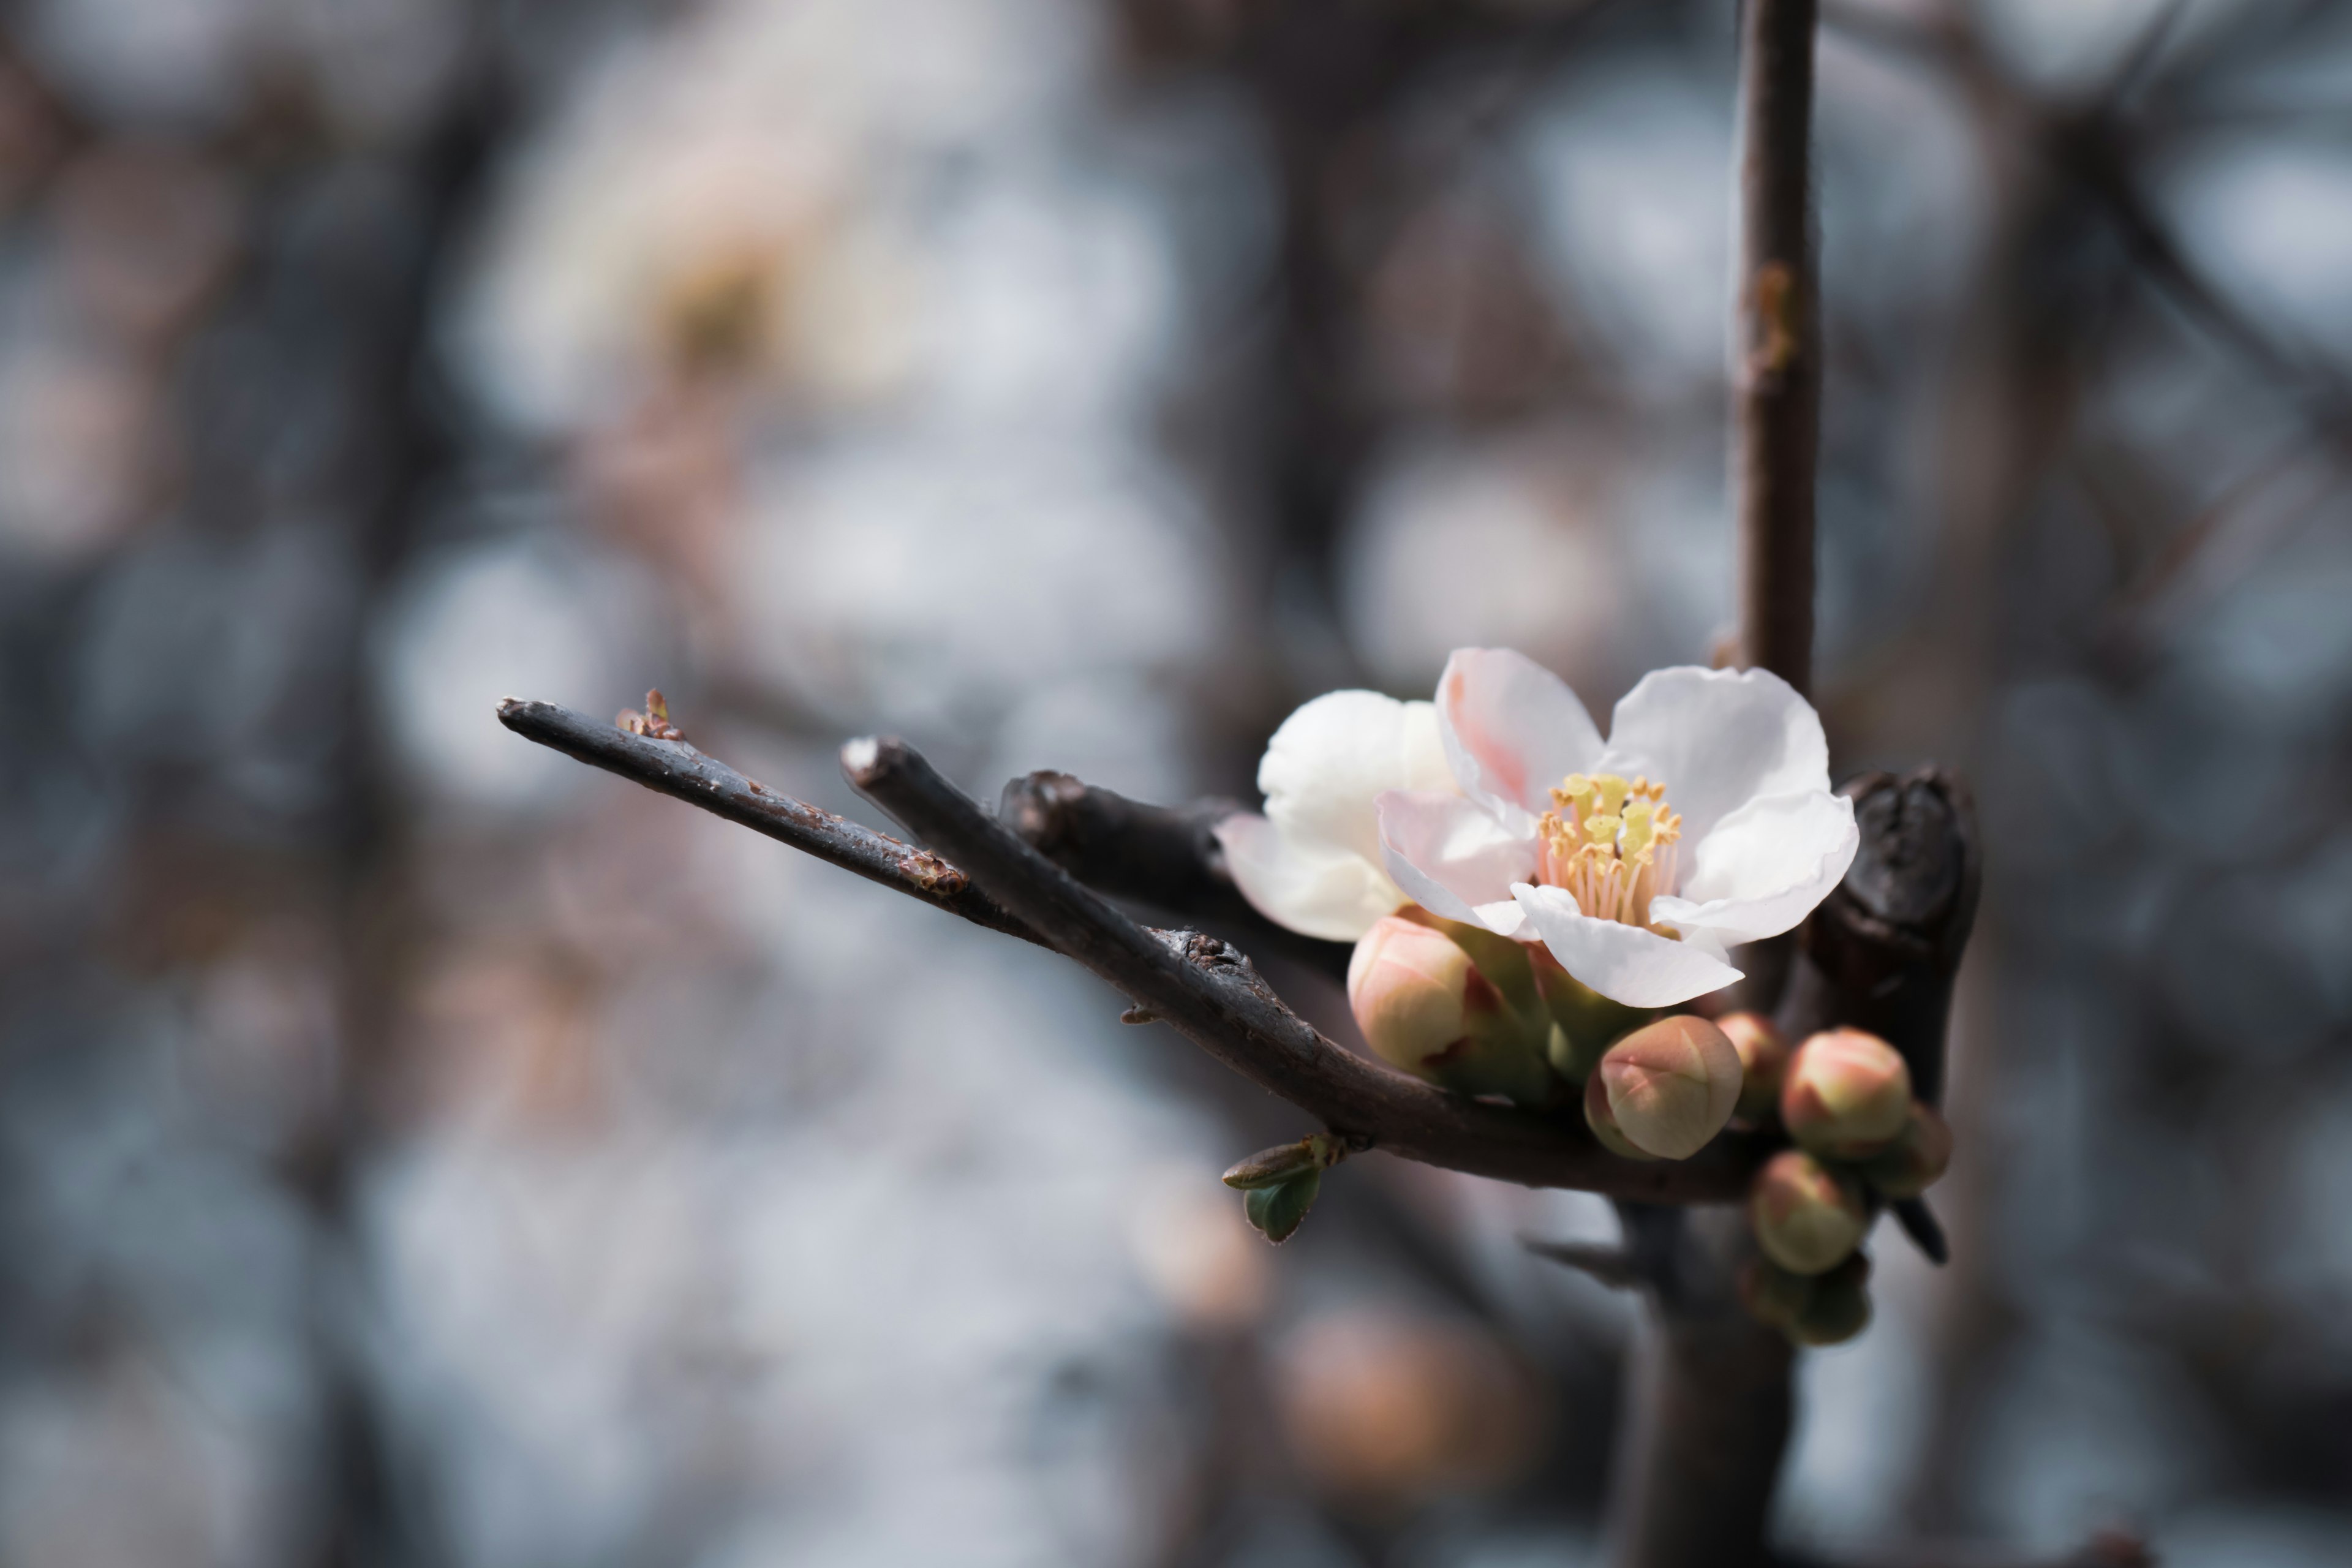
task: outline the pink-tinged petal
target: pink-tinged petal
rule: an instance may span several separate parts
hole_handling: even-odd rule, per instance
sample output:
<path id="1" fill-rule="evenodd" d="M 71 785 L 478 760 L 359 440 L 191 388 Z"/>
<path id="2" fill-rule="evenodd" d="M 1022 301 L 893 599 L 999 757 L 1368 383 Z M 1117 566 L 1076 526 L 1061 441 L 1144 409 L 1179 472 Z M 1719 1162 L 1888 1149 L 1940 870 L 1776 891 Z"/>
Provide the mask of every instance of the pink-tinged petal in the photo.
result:
<path id="1" fill-rule="evenodd" d="M 1309 937 L 1353 942 L 1407 900 L 1403 894 L 1380 868 L 1356 853 L 1286 835 L 1265 816 L 1244 813 L 1225 819 L 1214 828 L 1234 881 L 1251 905 L 1275 923 Z"/>
<path id="2" fill-rule="evenodd" d="M 1521 883 L 1512 890 L 1547 947 L 1575 979 L 1606 997 L 1628 1006 L 1646 1008 L 1672 1006 L 1730 984 L 1742 977 L 1741 972 L 1724 961 L 1721 950 L 1707 941 L 1674 941 L 1641 928 L 1584 916 L 1566 890 Z"/>
<path id="3" fill-rule="evenodd" d="M 1507 826 L 1523 834 L 1532 833 L 1531 818 L 1549 807 L 1548 791 L 1570 773 L 1592 770 L 1603 752 L 1600 735 L 1580 701 L 1561 679 L 1524 656 L 1508 649 L 1457 649 L 1450 658 L 1438 685 L 1437 708 L 1441 733 L 1454 781 L 1465 795 L 1487 806 Z"/>
<path id="4" fill-rule="evenodd" d="M 1664 784 L 1669 805 L 1683 816 L 1685 841 L 1696 840 L 1751 798 L 1829 789 L 1828 752 L 1820 718 L 1806 700 L 1778 677 L 1760 670 L 1731 671 L 1677 666 L 1648 673 L 1617 705 L 1601 770 L 1631 777 L 1643 774 Z"/>
<path id="5" fill-rule="evenodd" d="M 1724 816 L 1695 847 L 1680 896 L 1654 899 L 1648 918 L 1690 935 L 1705 930 L 1727 946 L 1754 941 L 1792 929 L 1838 886 L 1859 848 L 1853 801 L 1843 795 L 1809 792 L 1754 799 Z"/>
<path id="6" fill-rule="evenodd" d="M 1403 702 L 1370 690 L 1342 690 L 1314 699 L 1292 713 L 1272 736 L 1258 772 L 1258 784 L 1266 799 L 1266 816 L 1286 836 L 1298 842 L 1345 850 L 1377 867 L 1380 852 L 1374 799 L 1391 789 L 1448 790 L 1453 787 L 1433 706 L 1424 702 Z"/>
<path id="7" fill-rule="evenodd" d="M 1385 867 L 1401 889 L 1421 905 L 1448 919 L 1483 923 L 1477 908 L 1511 899 L 1511 885 L 1533 874 L 1538 854 L 1534 839 L 1511 831 L 1476 803 L 1460 796 L 1438 793 L 1395 791 L 1381 795 L 1377 808 Z"/>

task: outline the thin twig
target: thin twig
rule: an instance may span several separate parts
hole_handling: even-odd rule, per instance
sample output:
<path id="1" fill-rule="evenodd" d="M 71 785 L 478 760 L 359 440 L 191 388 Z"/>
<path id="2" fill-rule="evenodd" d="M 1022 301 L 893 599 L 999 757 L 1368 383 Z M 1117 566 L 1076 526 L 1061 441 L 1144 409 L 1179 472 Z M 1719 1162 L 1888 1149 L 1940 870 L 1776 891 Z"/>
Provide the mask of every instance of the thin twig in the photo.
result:
<path id="1" fill-rule="evenodd" d="M 1089 888 L 1190 920 L 1205 921 L 1243 942 L 1256 955 L 1284 957 L 1336 977 L 1344 977 L 1351 951 L 1349 944 L 1306 938 L 1275 924 L 1249 904 L 1234 881 L 1214 833 L 1218 824 L 1244 809 L 1231 799 L 1211 798 L 1175 807 L 1140 803 L 1058 772 L 1039 771 L 1011 781 L 1002 794 L 997 816 L 1030 845 Z"/>
<path id="2" fill-rule="evenodd" d="M 498 709 L 500 723 L 522 737 L 681 800 L 860 876 L 982 926 L 1050 946 L 968 881 L 962 873 L 935 855 L 761 785 L 685 743 L 642 737 L 552 704 L 507 698 Z"/>
<path id="3" fill-rule="evenodd" d="M 1735 407 L 1733 472 L 1739 544 L 1739 663 L 1779 674 L 1801 691 L 1809 689 L 1814 608 L 1815 490 L 1820 383 L 1820 331 L 1810 188 L 1816 0 L 1746 0 L 1740 37 L 1740 253 L 1732 383 Z"/>
<path id="4" fill-rule="evenodd" d="M 1613 1289 L 1639 1289 L 1650 1282 L 1630 1252 L 1622 1247 L 1604 1244 L 1549 1241 L 1532 1237 L 1521 1237 L 1521 1246 L 1528 1252 L 1581 1273 Z"/>

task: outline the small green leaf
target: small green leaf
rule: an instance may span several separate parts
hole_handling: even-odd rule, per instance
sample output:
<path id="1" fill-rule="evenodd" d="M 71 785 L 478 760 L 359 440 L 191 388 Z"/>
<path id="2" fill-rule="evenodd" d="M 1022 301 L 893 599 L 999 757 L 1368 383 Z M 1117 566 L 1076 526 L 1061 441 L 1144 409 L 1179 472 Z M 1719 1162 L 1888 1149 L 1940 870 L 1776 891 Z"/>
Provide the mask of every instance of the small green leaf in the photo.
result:
<path id="1" fill-rule="evenodd" d="M 1313 1204 L 1319 1190 L 1321 1172 L 1318 1167 L 1276 1184 L 1251 1189 L 1245 1194 L 1244 1213 L 1250 1224 L 1265 1235 L 1270 1242 L 1280 1244 L 1295 1233 Z"/>

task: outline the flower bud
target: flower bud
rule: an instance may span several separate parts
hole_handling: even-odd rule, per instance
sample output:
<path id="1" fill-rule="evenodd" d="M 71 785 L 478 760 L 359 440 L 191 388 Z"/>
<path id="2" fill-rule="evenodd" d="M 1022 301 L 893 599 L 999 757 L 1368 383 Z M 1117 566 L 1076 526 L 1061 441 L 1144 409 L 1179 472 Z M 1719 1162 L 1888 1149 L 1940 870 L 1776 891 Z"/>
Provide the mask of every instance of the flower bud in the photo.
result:
<path id="1" fill-rule="evenodd" d="M 1867 1215 L 1856 1187 L 1808 1153 L 1790 1149 L 1776 1155 L 1759 1173 L 1749 1193 L 1749 1219 L 1760 1247 L 1770 1260 L 1795 1274 L 1820 1275 L 1835 1267 L 1853 1252 L 1867 1227 Z"/>
<path id="2" fill-rule="evenodd" d="M 1634 1148 L 1655 1157 L 1682 1160 L 1698 1152 L 1727 1124 L 1740 1091 L 1739 1056 L 1721 1030 L 1706 1018 L 1678 1014 L 1641 1027 L 1608 1047 L 1587 1084 L 1588 1118 L 1601 1132 L 1603 1118 L 1594 1110 L 1598 1099 L 1608 1125 Z"/>
<path id="3" fill-rule="evenodd" d="M 1741 1301 L 1752 1317 L 1793 1337 L 1796 1322 L 1809 1306 L 1814 1287 L 1814 1279 L 1791 1272 L 1764 1258 L 1751 1258 L 1742 1265 L 1738 1277 L 1738 1288 Z"/>
<path id="4" fill-rule="evenodd" d="M 1777 1108 L 1791 1052 L 1786 1039 L 1762 1016 L 1753 1012 L 1735 1012 L 1716 1021 L 1738 1052 L 1742 1067 L 1742 1083 L 1735 1114 L 1745 1122 L 1757 1123 L 1768 1120 Z"/>
<path id="5" fill-rule="evenodd" d="M 1935 1109 L 1915 1100 L 1904 1127 L 1894 1142 L 1864 1162 L 1861 1168 L 1865 1180 L 1881 1194 L 1896 1200 L 1921 1195 L 1941 1177 L 1948 1167 L 1954 1142 L 1949 1126 Z"/>
<path id="6" fill-rule="evenodd" d="M 1861 1334 L 1871 1321 L 1872 1306 L 1866 1287 L 1870 1270 L 1868 1257 L 1856 1251 L 1835 1268 L 1811 1281 L 1812 1288 L 1805 1302 L 1784 1327 L 1790 1338 L 1800 1344 L 1818 1347 L 1843 1342 Z"/>
<path id="7" fill-rule="evenodd" d="M 1582 1100 L 1587 1122 L 1600 1142 L 1612 1152 L 1630 1160 L 1647 1161 L 1656 1158 L 1628 1141 L 1614 1121 L 1602 1076 L 1595 1070 L 1585 1080 Z"/>
<path id="8" fill-rule="evenodd" d="M 1911 1104 L 1910 1077 L 1903 1058 L 1884 1040 L 1858 1029 L 1840 1028 L 1813 1035 L 1799 1047 L 1790 1064 L 1779 1103 L 1782 1121 L 1796 1143 L 1829 1158 L 1857 1159 L 1876 1152 L 1902 1132 Z"/>
<path id="9" fill-rule="evenodd" d="M 1507 939 L 1476 940 L 1492 933 L 1456 931 L 1452 923 L 1415 909 L 1381 919 L 1357 944 L 1349 968 L 1348 991 L 1354 1017 L 1375 1054 L 1391 1064 L 1460 1093 L 1504 1095 L 1526 1106 L 1542 1105 L 1557 1099 L 1560 1086 L 1548 1067 L 1547 1051 L 1553 1026 L 1536 993 L 1521 945 Z M 1519 973 L 1490 975 L 1473 956 L 1473 947 L 1507 970 L 1515 963 Z"/>

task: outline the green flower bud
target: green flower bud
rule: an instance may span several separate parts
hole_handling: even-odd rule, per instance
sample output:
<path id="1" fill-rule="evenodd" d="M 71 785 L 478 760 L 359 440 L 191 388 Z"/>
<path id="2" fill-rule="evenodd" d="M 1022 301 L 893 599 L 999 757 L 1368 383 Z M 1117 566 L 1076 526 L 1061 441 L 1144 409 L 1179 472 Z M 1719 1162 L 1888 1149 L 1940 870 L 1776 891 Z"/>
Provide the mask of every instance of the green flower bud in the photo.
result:
<path id="1" fill-rule="evenodd" d="M 1810 1304 L 1815 1282 L 1811 1277 L 1796 1274 L 1761 1258 L 1749 1259 L 1742 1266 L 1738 1278 L 1738 1292 L 1743 1304 L 1752 1317 L 1793 1337 L 1797 1321 Z"/>
<path id="2" fill-rule="evenodd" d="M 1870 1185 L 1889 1198 L 1899 1199 L 1920 1196 L 1944 1174 L 1952 1154 L 1953 1138 L 1948 1124 L 1935 1109 L 1915 1100 L 1904 1127 L 1894 1142 L 1862 1163 L 1862 1173 Z"/>
<path id="3" fill-rule="evenodd" d="M 1626 1142 L 1653 1156 L 1682 1160 L 1698 1152 L 1727 1124 L 1739 1094 L 1741 1074 L 1738 1055 L 1720 1028 L 1694 1015 L 1675 1015 L 1638 1028 L 1607 1048 L 1587 1086 L 1588 1118 L 1600 1133 L 1603 1121 L 1594 1111 L 1596 1082 L 1605 1105 L 1606 1121 Z"/>
<path id="4" fill-rule="evenodd" d="M 1348 991 L 1353 1016 L 1375 1054 L 1395 1066 L 1464 1094 L 1500 1094 L 1528 1107 L 1557 1101 L 1561 1089 L 1547 1060 L 1554 1025 L 1537 990 L 1524 944 L 1440 918 L 1415 908 L 1382 919 L 1359 942 L 1349 963 Z"/>
<path id="5" fill-rule="evenodd" d="M 1786 1330 L 1796 1343 L 1819 1347 L 1843 1342 L 1862 1334 L 1872 1319 L 1872 1306 L 1866 1287 L 1870 1269 L 1868 1257 L 1857 1251 L 1834 1268 L 1816 1278 L 1804 1307 L 1793 1316 Z"/>
<path id="6" fill-rule="evenodd" d="M 1903 1058 L 1884 1040 L 1858 1029 L 1839 1028 L 1814 1035 L 1800 1046 L 1790 1064 L 1779 1103 L 1783 1122 L 1793 1140 L 1807 1150 L 1830 1158 L 1860 1160 L 1886 1146 L 1903 1131 L 1911 1105 L 1910 1077 Z"/>
<path id="7" fill-rule="evenodd" d="M 1742 1082 L 1735 1115 L 1746 1122 L 1759 1123 L 1769 1119 L 1777 1109 L 1791 1051 L 1785 1038 L 1762 1016 L 1751 1012 L 1736 1012 L 1716 1021 L 1738 1054 L 1742 1068 Z"/>
<path id="8" fill-rule="evenodd" d="M 1770 1260 L 1791 1272 L 1807 1276 L 1823 1274 L 1853 1253 L 1867 1227 L 1867 1215 L 1857 1186 L 1802 1151 L 1789 1150 L 1777 1154 L 1757 1173 L 1749 1196 L 1749 1219 L 1760 1247 Z"/>

